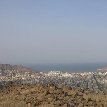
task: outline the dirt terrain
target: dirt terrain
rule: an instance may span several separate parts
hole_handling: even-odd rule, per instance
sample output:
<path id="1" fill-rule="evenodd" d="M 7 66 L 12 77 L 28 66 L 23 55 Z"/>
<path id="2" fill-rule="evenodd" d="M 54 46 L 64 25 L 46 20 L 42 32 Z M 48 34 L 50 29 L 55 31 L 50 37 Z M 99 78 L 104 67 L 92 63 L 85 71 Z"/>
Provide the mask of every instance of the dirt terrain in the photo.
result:
<path id="1" fill-rule="evenodd" d="M 77 88 L 73 88 L 65 86 L 54 86 L 53 84 L 45 85 L 35 84 L 37 85 L 26 85 L 14 86 L 14 85 L 2 88 L 1 90 L 0 88 L 0 107 L 107 107 L 107 95 L 105 95 L 102 93 L 97 93 L 87 90 L 84 91 L 84 90 Z"/>

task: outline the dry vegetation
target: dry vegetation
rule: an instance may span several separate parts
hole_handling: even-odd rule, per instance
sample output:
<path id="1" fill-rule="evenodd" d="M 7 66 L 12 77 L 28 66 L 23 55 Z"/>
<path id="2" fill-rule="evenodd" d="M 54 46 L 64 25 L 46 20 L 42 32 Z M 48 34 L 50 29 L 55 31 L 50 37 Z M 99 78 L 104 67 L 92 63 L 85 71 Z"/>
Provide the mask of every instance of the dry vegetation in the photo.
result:
<path id="1" fill-rule="evenodd" d="M 95 93 L 91 91 L 85 90 L 85 91 L 78 88 L 74 88 L 63 86 L 55 86 L 51 84 L 47 85 L 48 86 L 38 84 L 36 85 L 26 85 L 14 86 L 6 87 L 0 90 L 0 107 L 107 107 L 107 95 L 106 95 L 99 93 Z"/>

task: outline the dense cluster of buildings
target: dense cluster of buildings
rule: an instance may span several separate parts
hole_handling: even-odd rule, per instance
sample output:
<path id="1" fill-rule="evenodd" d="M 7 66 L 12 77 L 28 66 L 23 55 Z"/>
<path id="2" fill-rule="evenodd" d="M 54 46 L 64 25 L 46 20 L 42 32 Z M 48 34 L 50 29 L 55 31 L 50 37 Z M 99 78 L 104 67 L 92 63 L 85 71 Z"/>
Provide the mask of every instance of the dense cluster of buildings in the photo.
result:
<path id="1" fill-rule="evenodd" d="M 10 70 L 6 69 L 0 69 L 0 85 L 3 85 L 11 81 L 15 83 L 16 84 L 34 84 L 39 83 L 44 84 L 48 84 L 50 83 L 58 85 L 60 84 L 61 85 L 66 85 L 74 87 L 81 87 L 83 89 L 88 89 L 96 91 L 101 91 L 106 92 L 107 88 L 107 73 L 106 71 L 102 72 L 103 71 L 93 72 L 76 73 L 65 72 L 57 71 L 41 72 L 33 72 L 26 70 L 24 72 L 19 69 L 20 70 L 16 69 L 13 70 L 9 69 Z"/>

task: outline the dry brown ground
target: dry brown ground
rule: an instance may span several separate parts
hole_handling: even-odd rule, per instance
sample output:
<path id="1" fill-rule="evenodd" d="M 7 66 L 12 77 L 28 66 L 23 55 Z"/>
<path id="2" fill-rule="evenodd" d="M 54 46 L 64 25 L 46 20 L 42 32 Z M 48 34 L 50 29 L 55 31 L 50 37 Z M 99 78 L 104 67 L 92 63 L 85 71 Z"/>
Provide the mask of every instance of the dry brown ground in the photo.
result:
<path id="1" fill-rule="evenodd" d="M 38 84 L 39 85 L 28 85 L 14 86 L 10 87 L 0 90 L 0 107 L 107 107 L 107 95 L 106 95 L 99 93 L 98 94 L 91 91 L 85 90 L 85 91 L 78 88 L 72 88 L 64 86 L 59 86 L 57 87 L 53 85 L 50 85 L 46 86 Z"/>

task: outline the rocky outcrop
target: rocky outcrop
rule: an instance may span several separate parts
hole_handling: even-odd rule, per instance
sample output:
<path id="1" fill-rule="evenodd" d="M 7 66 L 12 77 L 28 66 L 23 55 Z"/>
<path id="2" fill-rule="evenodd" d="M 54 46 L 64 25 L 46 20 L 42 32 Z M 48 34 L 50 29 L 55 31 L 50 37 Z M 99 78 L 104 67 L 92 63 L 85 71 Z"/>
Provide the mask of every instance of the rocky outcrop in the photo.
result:
<path id="1" fill-rule="evenodd" d="M 45 85 L 37 84 L 35 85 L 28 85 L 12 86 L 8 88 L 4 89 L 0 91 L 0 107 L 107 107 L 107 95 L 101 94 L 103 93 L 97 93 L 97 94 L 92 91 L 87 90 L 83 90 L 79 88 L 75 88 L 64 86 L 56 86 L 52 84 Z"/>

